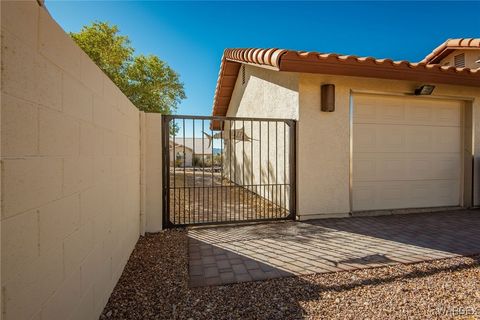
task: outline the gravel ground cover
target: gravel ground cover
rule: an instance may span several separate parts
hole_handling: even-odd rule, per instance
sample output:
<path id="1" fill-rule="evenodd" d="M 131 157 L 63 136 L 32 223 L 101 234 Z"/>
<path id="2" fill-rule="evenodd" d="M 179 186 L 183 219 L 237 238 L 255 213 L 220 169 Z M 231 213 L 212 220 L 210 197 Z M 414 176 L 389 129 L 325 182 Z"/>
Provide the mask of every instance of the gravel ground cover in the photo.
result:
<path id="1" fill-rule="evenodd" d="M 100 319 L 377 319 L 480 319 L 480 255 L 413 264 L 299 277 L 294 277 L 213 287 L 188 288 L 188 277 L 187 236 L 185 230 L 169 230 L 141 237 Z"/>

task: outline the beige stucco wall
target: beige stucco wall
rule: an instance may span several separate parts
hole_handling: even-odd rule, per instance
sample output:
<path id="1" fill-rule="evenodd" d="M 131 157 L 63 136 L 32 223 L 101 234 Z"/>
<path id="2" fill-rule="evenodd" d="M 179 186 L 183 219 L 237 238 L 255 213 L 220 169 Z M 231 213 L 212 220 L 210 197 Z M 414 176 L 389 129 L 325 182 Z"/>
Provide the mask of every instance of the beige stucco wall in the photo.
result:
<path id="1" fill-rule="evenodd" d="M 97 319 L 118 279 L 139 236 L 140 176 L 139 112 L 119 90 L 53 20 L 44 8 L 39 7 L 37 1 L 1 2 L 2 67 L 1 136 L 2 158 L 2 219 L 1 264 L 4 319 Z"/>
<path id="2" fill-rule="evenodd" d="M 289 183 L 289 126 L 284 122 L 232 121 L 226 121 L 224 133 L 224 169 L 226 176 L 237 183 L 246 186 L 252 191 L 288 209 L 290 189 L 286 186 L 277 186 Z M 298 119 L 298 75 L 291 73 L 282 73 L 244 64 L 244 72 L 241 68 L 237 79 L 228 110 L 227 116 L 263 118 Z M 251 141 L 238 141 L 228 136 L 235 134 L 229 129 L 236 130 L 243 129 Z M 268 187 L 260 186 L 268 184 L 273 185 Z"/>
<path id="3" fill-rule="evenodd" d="M 269 118 L 298 119 L 298 74 L 292 73 L 282 73 L 249 65 L 244 65 L 245 71 L 245 81 L 243 84 L 242 67 L 240 69 L 229 106 L 227 116 Z"/>
<path id="4" fill-rule="evenodd" d="M 297 161 L 298 191 L 297 195 L 298 215 L 302 218 L 309 218 L 327 216 L 346 216 L 350 210 L 350 197 L 349 193 L 350 169 L 350 91 L 371 91 L 400 94 L 411 93 L 421 84 L 416 82 L 403 81 L 307 74 L 301 74 L 299 81 L 300 103 L 298 129 L 298 148 Z M 466 98 L 476 98 L 473 102 L 474 136 L 474 148 L 476 157 L 480 157 L 480 126 L 476 125 L 480 120 L 480 92 L 478 88 L 443 85 L 437 85 L 433 95 Z M 336 108 L 333 113 L 320 112 L 320 86 L 327 83 L 334 84 L 336 93 Z M 475 203 L 479 204 L 478 187 L 475 196 Z M 476 181 L 480 178 L 477 173 Z"/>
<path id="5" fill-rule="evenodd" d="M 2 228 L 2 216 L 3 218 L 1 205 L 0 203 L 0 284 L 3 283 L 2 280 L 2 244 L 1 246 L 2 240 L 2 236 L 1 232 Z M 4 319 L 3 318 L 4 309 L 3 302 L 3 291 L 0 287 L 0 320 Z M 0 173 L 0 200 L 2 195 L 1 193 L 3 182 L 2 184 L 2 179 L 1 170 Z M 0 23 L 1 25 L 3 18 L 2 7 L 0 4 Z M 3 55 L 4 54 L 0 55 L 0 66 L 3 65 Z M 0 142 L 1 140 L 1 118 L 2 120 L 1 113 L 1 109 L 0 112 Z M 0 109 L 2 103 L 1 92 L 0 94 Z M 1 158 L 1 144 L 0 146 L 0 160 Z M 0 46 L 3 41 L 0 37 Z M 0 87 L 0 92 L 1 90 L 1 85 Z M 1 167 L 1 162 L 0 165 Z"/>
<path id="6" fill-rule="evenodd" d="M 162 160 L 161 126 L 161 115 L 156 113 L 145 113 L 145 170 L 144 174 L 145 182 L 145 195 L 146 232 L 157 232 L 162 230 Z"/>
<path id="7" fill-rule="evenodd" d="M 479 68 L 480 68 L 480 63 L 475 62 L 480 60 L 480 50 L 456 50 L 449 54 L 448 56 L 441 60 L 440 65 L 445 65 L 454 66 L 454 57 L 457 55 L 461 54 L 465 54 L 465 67 L 474 69 Z"/>

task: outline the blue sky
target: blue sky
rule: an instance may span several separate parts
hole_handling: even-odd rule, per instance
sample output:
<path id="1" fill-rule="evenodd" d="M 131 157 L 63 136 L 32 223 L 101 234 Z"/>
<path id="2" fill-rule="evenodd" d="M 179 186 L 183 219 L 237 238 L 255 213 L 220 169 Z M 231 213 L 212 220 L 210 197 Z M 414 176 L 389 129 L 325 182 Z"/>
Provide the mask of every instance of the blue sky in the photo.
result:
<path id="1" fill-rule="evenodd" d="M 419 61 L 434 48 L 448 38 L 480 37 L 480 23 L 478 17 L 480 2 L 343 2 L 171 2 L 137 1 L 133 2 L 81 1 L 57 1 L 47 0 L 46 5 L 54 19 L 67 31 L 79 31 L 82 26 L 96 20 L 109 22 L 118 25 L 122 34 L 128 35 L 137 53 L 158 55 L 179 73 L 184 84 L 188 98 L 180 106 L 178 114 L 210 115 L 211 107 L 223 49 L 231 47 L 273 47 L 324 52 L 330 52 Z"/>

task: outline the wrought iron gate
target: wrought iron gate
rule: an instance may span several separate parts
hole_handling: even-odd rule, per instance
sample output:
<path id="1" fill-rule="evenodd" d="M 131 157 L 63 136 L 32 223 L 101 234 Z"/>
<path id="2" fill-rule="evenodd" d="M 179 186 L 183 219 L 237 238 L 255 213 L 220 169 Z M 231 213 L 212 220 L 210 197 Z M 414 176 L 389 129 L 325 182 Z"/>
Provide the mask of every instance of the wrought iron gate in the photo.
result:
<path id="1" fill-rule="evenodd" d="M 286 219 L 293 219 L 295 215 L 296 129 L 295 120 L 227 117 L 167 115 L 162 117 L 163 189 L 163 225 L 167 227 L 208 224 L 234 223 Z"/>

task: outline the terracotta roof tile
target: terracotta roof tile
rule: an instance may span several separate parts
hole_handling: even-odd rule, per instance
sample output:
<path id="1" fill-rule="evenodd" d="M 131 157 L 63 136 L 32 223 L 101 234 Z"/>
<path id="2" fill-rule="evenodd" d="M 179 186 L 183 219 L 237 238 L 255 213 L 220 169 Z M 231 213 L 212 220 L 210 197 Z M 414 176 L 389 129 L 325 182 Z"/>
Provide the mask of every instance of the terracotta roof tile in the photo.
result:
<path id="1" fill-rule="evenodd" d="M 480 69 L 458 68 L 451 66 L 443 66 L 436 64 L 427 64 L 425 60 L 418 63 L 412 63 L 404 60 L 395 62 L 391 59 L 377 59 L 373 57 L 360 57 L 352 55 L 341 55 L 333 53 L 326 53 L 299 51 L 274 48 L 263 49 L 253 48 L 245 49 L 226 49 L 222 58 L 214 99 L 213 110 L 213 115 L 222 116 L 226 114 L 241 64 L 249 64 L 278 71 L 342 75 L 388 79 L 409 80 L 423 82 L 440 83 L 473 86 L 480 86 Z M 480 46 L 480 39 L 451 39 L 435 50 L 439 50 L 443 46 L 463 46 L 476 47 Z M 217 130 L 219 126 L 213 123 L 212 127 Z"/>
<path id="2" fill-rule="evenodd" d="M 251 49 L 226 49 L 224 52 L 224 58 L 228 60 L 243 63 L 248 63 L 276 68 L 278 68 L 281 55 L 287 51 L 287 50 L 273 48 L 267 49 L 249 48 Z"/>

